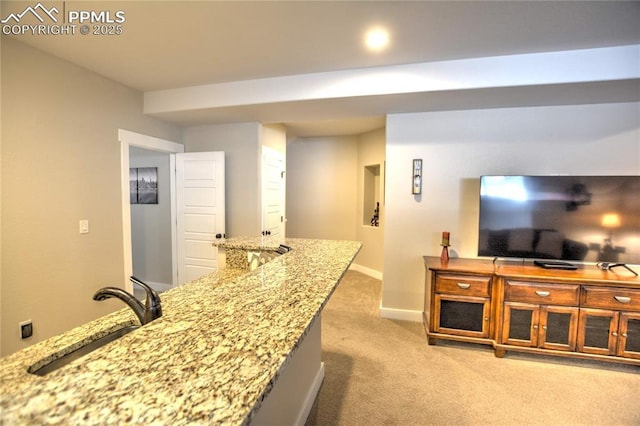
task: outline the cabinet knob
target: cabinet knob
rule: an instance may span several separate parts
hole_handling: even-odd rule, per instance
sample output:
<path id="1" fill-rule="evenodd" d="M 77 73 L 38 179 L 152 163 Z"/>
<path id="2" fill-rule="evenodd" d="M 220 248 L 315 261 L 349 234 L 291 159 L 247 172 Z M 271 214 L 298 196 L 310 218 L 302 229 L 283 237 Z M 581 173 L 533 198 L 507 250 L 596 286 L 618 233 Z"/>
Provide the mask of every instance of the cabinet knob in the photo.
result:
<path id="1" fill-rule="evenodd" d="M 622 336 L 625 338 L 627 338 L 627 333 L 622 333 Z"/>
<path id="2" fill-rule="evenodd" d="M 543 328 L 542 326 L 543 330 L 547 330 L 547 326 L 543 326 Z"/>
<path id="3" fill-rule="evenodd" d="M 538 330 L 536 329 L 538 329 L 538 325 L 534 325 L 533 328 L 534 329 Z"/>
<path id="4" fill-rule="evenodd" d="M 549 296 L 551 292 L 547 291 L 536 290 L 535 292 L 538 296 L 545 297 Z"/>
<path id="5" fill-rule="evenodd" d="M 630 303 L 631 299 L 630 297 L 620 296 L 614 296 L 615 300 L 616 300 L 621 303 Z"/>
<path id="6" fill-rule="evenodd" d="M 462 289 L 466 289 L 470 288 L 470 284 L 466 283 L 457 283 L 457 286 Z"/>
<path id="7" fill-rule="evenodd" d="M 618 335 L 618 333 L 614 332 L 613 331 L 612 336 L 617 337 Z"/>
<path id="8" fill-rule="evenodd" d="M 485 317 L 484 319 L 485 321 L 489 321 L 489 317 Z"/>

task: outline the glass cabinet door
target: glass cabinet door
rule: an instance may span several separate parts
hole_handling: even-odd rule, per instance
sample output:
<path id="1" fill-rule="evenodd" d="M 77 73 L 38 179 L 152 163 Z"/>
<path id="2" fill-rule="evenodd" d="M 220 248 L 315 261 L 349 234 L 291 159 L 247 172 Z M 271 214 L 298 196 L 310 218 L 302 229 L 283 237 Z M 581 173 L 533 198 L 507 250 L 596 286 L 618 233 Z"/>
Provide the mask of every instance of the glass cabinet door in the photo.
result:
<path id="1" fill-rule="evenodd" d="M 614 355 L 616 352 L 616 348 L 618 333 L 619 313 L 615 311 L 598 309 L 581 308 L 580 312 L 579 321 L 579 329 L 577 345 L 577 350 L 581 352 L 604 355 Z"/>
<path id="2" fill-rule="evenodd" d="M 630 358 L 640 359 L 640 313 L 621 313 L 620 316 L 619 341 L 617 355 Z"/>
<path id="3" fill-rule="evenodd" d="M 451 295 L 445 295 L 435 294 L 435 317 L 434 331 L 451 334 L 455 334 L 473 337 L 480 337 L 485 338 L 489 336 L 490 302 L 488 298 L 474 297 L 466 297 Z"/>
<path id="4" fill-rule="evenodd" d="M 513 345 L 544 348 L 567 351 L 573 351 L 576 346 L 576 341 L 579 309 L 575 307 L 549 306 L 510 302 L 505 302 L 504 308 L 504 319 L 501 343 Z"/>
<path id="5" fill-rule="evenodd" d="M 504 309 L 504 319 L 502 331 L 501 343 L 520 346 L 537 346 L 538 340 L 539 306 L 529 304 L 510 302 L 505 302 Z"/>
<path id="6" fill-rule="evenodd" d="M 543 348 L 568 351 L 575 351 L 578 325 L 579 309 L 575 307 L 547 306 L 542 306 L 540 314 L 539 337 L 539 347 Z"/>

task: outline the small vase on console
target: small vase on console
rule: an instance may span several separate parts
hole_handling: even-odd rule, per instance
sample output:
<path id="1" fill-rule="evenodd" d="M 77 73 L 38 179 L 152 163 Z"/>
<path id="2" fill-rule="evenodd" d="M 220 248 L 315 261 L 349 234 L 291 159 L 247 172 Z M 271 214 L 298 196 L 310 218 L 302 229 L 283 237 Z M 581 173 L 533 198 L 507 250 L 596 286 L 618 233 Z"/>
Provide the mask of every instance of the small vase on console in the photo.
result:
<path id="1" fill-rule="evenodd" d="M 442 235 L 442 240 L 441 247 L 442 245 L 442 250 L 440 258 L 442 262 L 448 262 L 449 260 L 449 254 L 448 247 L 451 245 L 449 244 L 450 238 L 450 233 L 448 232 L 443 232 Z"/>

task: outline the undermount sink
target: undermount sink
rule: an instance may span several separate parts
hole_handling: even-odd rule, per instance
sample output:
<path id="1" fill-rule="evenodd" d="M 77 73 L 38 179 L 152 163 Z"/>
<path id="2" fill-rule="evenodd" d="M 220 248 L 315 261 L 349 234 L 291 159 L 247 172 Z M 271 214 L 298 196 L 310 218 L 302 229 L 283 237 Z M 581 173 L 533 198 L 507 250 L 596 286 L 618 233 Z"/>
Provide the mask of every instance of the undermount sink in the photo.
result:
<path id="1" fill-rule="evenodd" d="M 34 364 L 27 369 L 27 373 L 43 376 L 62 367 L 83 356 L 119 338 L 139 328 L 139 325 L 133 325 L 121 328 L 86 344 L 41 366 L 36 368 L 33 368 L 41 363 L 38 362 Z"/>

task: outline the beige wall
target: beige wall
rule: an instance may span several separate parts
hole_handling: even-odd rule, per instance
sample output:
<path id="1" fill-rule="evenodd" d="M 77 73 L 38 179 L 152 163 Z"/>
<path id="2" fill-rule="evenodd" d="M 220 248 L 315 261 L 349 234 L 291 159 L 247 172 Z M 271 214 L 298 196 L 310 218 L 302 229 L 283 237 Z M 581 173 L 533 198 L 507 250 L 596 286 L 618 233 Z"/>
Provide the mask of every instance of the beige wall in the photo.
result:
<path id="1" fill-rule="evenodd" d="M 622 103 L 573 106 L 560 106 L 477 110 L 389 115 L 387 121 L 387 175 L 384 270 L 382 307 L 383 315 L 401 317 L 405 314 L 419 321 L 423 306 L 424 278 L 423 255 L 440 255 L 441 231 L 450 231 L 453 253 L 462 257 L 475 257 L 477 252 L 479 176 L 487 174 L 640 174 L 640 103 Z M 411 180 L 411 162 L 413 158 L 423 158 L 423 191 L 421 196 L 412 196 L 408 184 Z"/>
<path id="2" fill-rule="evenodd" d="M 362 241 L 363 246 L 354 263 L 367 273 L 374 276 L 382 276 L 383 267 L 384 205 L 383 201 L 385 152 L 385 129 L 380 129 L 356 136 L 338 137 L 297 138 L 287 145 L 287 237 L 347 239 Z M 376 228 L 369 225 L 369 220 L 373 213 L 373 209 L 368 207 L 365 213 L 363 204 L 364 166 L 380 165 L 381 171 L 379 192 L 381 203 L 380 226 Z M 364 216 L 368 220 L 364 224 Z"/>
<path id="3" fill-rule="evenodd" d="M 226 233 L 227 237 L 254 235 L 259 235 L 261 228 L 261 223 L 259 171 L 261 125 L 257 123 L 239 123 L 231 124 L 196 126 L 185 128 L 183 132 L 183 140 L 186 152 L 225 151 L 226 183 Z"/>
<path id="4" fill-rule="evenodd" d="M 357 219 L 357 181 L 358 137 L 320 137 L 318 138 L 302 138 L 296 139 L 287 145 L 287 186 L 286 190 L 287 222 L 287 237 L 355 240 Z"/>
<path id="5" fill-rule="evenodd" d="M 123 306 L 118 300 L 94 302 L 91 297 L 98 288 L 109 285 L 123 286 L 124 280 L 120 167 L 120 146 L 116 133 L 121 128 L 179 142 L 181 134 L 179 128 L 142 115 L 142 94 L 83 69 L 5 37 L 2 44 L 2 284 L 2 355 L 7 354 L 101 316 Z M 24 341 L 20 340 L 18 322 L 33 319 L 34 337 Z M 79 234 L 80 219 L 89 219 L 90 234 Z"/>

